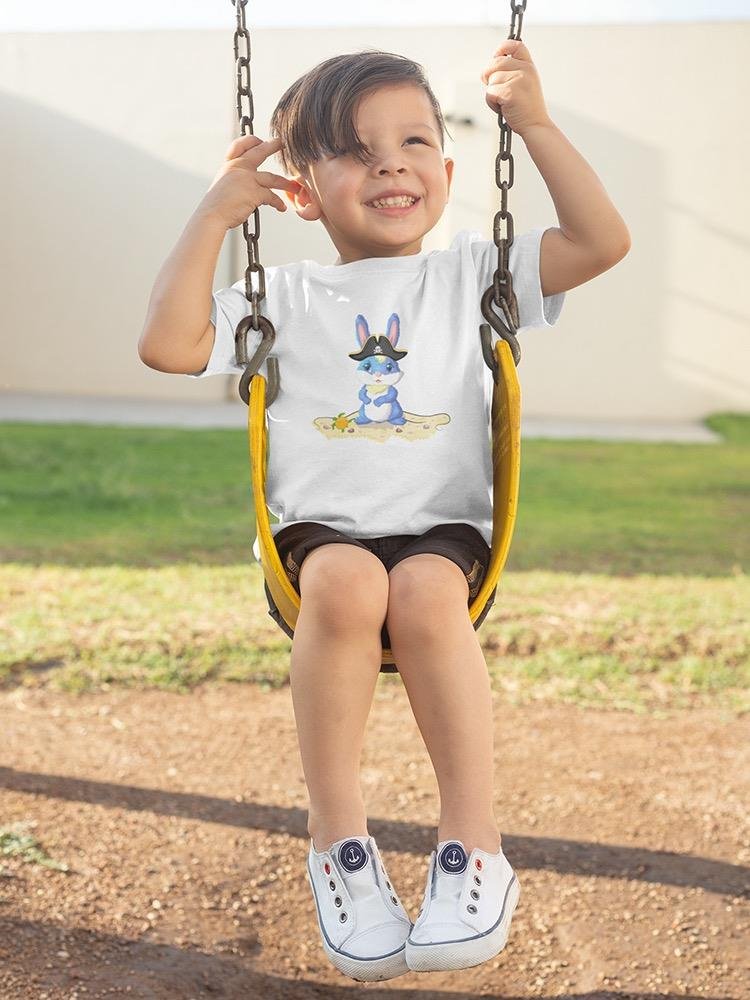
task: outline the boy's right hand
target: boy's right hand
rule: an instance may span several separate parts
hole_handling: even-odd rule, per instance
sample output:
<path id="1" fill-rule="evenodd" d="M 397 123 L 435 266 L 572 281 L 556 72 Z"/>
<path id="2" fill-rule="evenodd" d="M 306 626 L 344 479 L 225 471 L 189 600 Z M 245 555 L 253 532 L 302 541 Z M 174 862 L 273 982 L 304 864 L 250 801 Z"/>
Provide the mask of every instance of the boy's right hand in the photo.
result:
<path id="1" fill-rule="evenodd" d="M 259 205 L 266 204 L 285 212 L 287 207 L 282 198 L 272 192 L 272 188 L 279 188 L 295 192 L 299 190 L 298 182 L 270 172 L 256 170 L 267 157 L 280 150 L 282 143 L 280 138 L 264 141 L 255 135 L 248 134 L 234 139 L 227 152 L 225 162 L 219 170 L 199 207 L 220 219 L 229 230 L 243 224 Z"/>

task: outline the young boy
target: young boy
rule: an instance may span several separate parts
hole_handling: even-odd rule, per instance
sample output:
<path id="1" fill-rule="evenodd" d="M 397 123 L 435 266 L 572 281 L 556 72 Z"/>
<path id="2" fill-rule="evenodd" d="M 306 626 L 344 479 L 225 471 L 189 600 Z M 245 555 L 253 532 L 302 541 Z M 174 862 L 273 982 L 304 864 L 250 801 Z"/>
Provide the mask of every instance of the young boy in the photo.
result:
<path id="1" fill-rule="evenodd" d="M 492 459 L 488 432 L 492 379 L 479 347 L 480 295 L 492 282 L 498 250 L 477 233 L 461 231 L 447 251 L 422 252 L 422 240 L 439 220 L 448 199 L 454 163 L 443 156 L 443 116 L 420 66 L 402 56 L 372 50 L 327 59 L 290 86 L 273 113 L 270 142 L 251 135 L 238 138 L 156 279 L 138 352 L 152 369 L 202 376 L 241 371 L 234 358 L 234 330 L 249 310 L 242 281 L 211 295 L 216 262 L 224 237 L 263 204 L 287 210 L 278 188 L 304 221 L 322 221 L 340 255 L 333 266 L 306 261 L 265 269 L 266 295 L 261 308 L 275 326 L 281 391 L 267 410 L 270 436 L 267 499 L 281 561 L 302 599 L 291 652 L 291 691 L 310 806 L 308 870 L 324 949 L 337 969 L 360 981 L 384 980 L 407 972 L 466 968 L 493 957 L 504 947 L 519 893 L 518 880 L 504 854 L 494 813 L 493 734 L 490 681 L 469 609 L 488 568 L 492 525 Z M 519 309 L 519 329 L 555 324 L 566 291 L 615 265 L 629 250 L 629 232 L 594 172 L 553 123 L 546 110 L 538 74 L 525 44 L 507 39 L 481 75 L 488 105 L 523 139 L 553 198 L 560 226 L 516 236 L 508 258 Z M 431 853 L 422 908 L 413 925 L 398 899 L 368 827 L 358 774 L 365 727 L 381 664 L 381 645 L 390 645 L 436 774 L 441 798 L 436 850 Z M 264 160 L 277 152 L 292 179 L 259 169 Z M 260 342 L 249 330 L 248 356 Z"/>

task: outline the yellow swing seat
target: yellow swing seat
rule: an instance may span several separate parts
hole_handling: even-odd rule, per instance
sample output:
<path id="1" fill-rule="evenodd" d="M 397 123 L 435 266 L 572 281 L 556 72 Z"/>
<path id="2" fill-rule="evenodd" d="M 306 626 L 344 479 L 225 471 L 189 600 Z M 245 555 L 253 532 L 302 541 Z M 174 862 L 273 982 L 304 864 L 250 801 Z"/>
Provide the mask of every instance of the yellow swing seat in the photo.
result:
<path id="1" fill-rule="evenodd" d="M 493 472 L 493 526 L 490 564 L 479 591 L 469 608 L 471 623 L 476 622 L 496 588 L 509 551 L 515 523 L 518 499 L 520 467 L 520 388 L 511 348 L 505 340 L 497 340 L 495 347 L 495 356 L 499 369 L 499 378 L 494 380 L 491 410 Z M 280 614 L 293 634 L 300 608 L 300 597 L 286 574 L 273 539 L 266 501 L 267 448 L 266 407 L 266 378 L 257 372 L 251 378 L 249 389 L 248 432 L 252 486 L 256 517 L 258 546 L 266 585 Z M 382 665 L 394 669 L 395 660 L 390 648 L 382 647 Z"/>

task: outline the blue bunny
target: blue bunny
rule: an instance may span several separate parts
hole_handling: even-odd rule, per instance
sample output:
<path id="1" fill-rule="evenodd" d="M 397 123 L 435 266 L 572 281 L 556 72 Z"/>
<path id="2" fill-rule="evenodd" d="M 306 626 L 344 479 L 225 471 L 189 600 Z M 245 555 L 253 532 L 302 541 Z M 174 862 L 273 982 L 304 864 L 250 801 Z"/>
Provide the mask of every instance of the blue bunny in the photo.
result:
<path id="1" fill-rule="evenodd" d="M 370 334 L 367 322 L 363 315 L 358 314 L 355 321 L 356 336 L 361 350 L 348 355 L 359 363 L 355 373 L 360 387 L 358 397 L 362 403 L 354 423 L 361 425 L 378 422 L 402 425 L 406 422 L 395 385 L 404 375 L 397 362 L 409 352 L 394 350 L 399 338 L 400 327 L 398 314 L 392 313 L 388 321 L 386 335 L 377 337 Z"/>

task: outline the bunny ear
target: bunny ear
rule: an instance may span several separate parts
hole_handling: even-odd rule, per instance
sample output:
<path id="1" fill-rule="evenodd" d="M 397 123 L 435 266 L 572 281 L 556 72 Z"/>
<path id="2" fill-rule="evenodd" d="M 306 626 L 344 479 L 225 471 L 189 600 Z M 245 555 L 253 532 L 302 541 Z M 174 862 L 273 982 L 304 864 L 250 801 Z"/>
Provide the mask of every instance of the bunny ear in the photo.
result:
<path id="1" fill-rule="evenodd" d="M 395 347 L 399 339 L 400 329 L 400 323 L 398 315 L 399 314 L 393 313 L 389 318 L 387 325 L 387 336 L 393 347 Z"/>
<path id="2" fill-rule="evenodd" d="M 355 325 L 358 342 L 360 347 L 364 347 L 365 343 L 369 336 L 369 328 L 366 320 L 364 316 L 358 313 L 355 320 Z"/>

